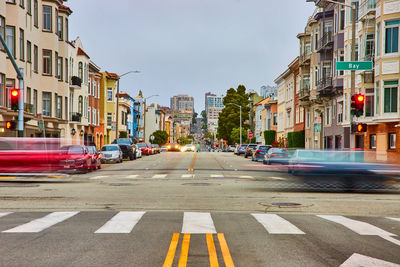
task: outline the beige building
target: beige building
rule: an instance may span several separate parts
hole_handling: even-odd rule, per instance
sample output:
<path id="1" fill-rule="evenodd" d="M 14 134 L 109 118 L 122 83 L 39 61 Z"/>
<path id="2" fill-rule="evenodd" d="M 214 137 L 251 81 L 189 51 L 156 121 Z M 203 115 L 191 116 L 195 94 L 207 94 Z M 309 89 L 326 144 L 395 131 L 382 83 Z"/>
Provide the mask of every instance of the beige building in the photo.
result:
<path id="1" fill-rule="evenodd" d="M 24 136 L 69 137 L 68 112 L 69 93 L 68 20 L 69 16 L 72 12 L 69 8 L 63 5 L 63 1 L 47 1 L 43 0 L 33 1 L 0 1 L 0 30 L 18 65 L 24 72 L 24 115 L 25 119 Z M 0 121 L 17 120 L 17 113 L 11 111 L 8 97 L 10 89 L 18 87 L 18 81 L 10 60 L 6 56 L 5 49 L 0 49 Z M 16 136 L 16 131 L 5 131 L 4 125 L 0 125 L 0 136 Z"/>

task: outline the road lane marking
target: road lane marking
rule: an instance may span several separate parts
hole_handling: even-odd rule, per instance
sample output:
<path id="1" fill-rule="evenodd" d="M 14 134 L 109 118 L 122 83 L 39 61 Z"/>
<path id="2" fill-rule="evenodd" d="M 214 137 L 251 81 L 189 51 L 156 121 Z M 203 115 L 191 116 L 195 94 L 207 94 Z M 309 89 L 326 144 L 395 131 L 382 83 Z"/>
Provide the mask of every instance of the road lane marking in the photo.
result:
<path id="1" fill-rule="evenodd" d="M 305 233 L 288 221 L 279 216 L 275 214 L 252 214 L 253 217 L 261 224 L 262 224 L 269 234 L 305 234 Z"/>
<path id="2" fill-rule="evenodd" d="M 188 254 L 189 250 L 190 238 L 190 234 L 184 234 L 183 240 L 182 243 L 181 253 L 178 265 L 178 267 L 186 267 L 187 263 Z"/>
<path id="3" fill-rule="evenodd" d="M 174 233 L 172 238 L 168 252 L 166 258 L 164 262 L 163 267 L 170 267 L 172 266 L 175 255 L 176 250 L 179 240 L 180 233 Z"/>
<path id="4" fill-rule="evenodd" d="M 226 267 L 233 267 L 235 266 L 232 259 L 228 246 L 223 233 L 218 233 L 217 235 L 221 249 L 224 261 Z"/>
<path id="5" fill-rule="evenodd" d="M 343 216 L 325 215 L 317 215 L 318 217 L 337 223 L 342 225 L 356 233 L 360 235 L 377 236 L 378 236 L 386 240 L 399 246 L 400 246 L 400 241 L 392 237 L 397 235 L 386 231 L 373 225 L 369 224 L 365 222 L 355 220 L 347 218 Z"/>
<path id="6" fill-rule="evenodd" d="M 386 218 L 391 220 L 398 221 L 400 222 L 400 218 L 386 217 Z M 1 216 L 0 215 L 0 217 L 1 217 Z"/>
<path id="7" fill-rule="evenodd" d="M 189 165 L 188 171 L 194 171 L 194 167 L 197 157 L 197 153 L 195 153 L 192 159 L 190 166 Z"/>
<path id="8" fill-rule="evenodd" d="M 221 174 L 222 175 L 215 174 L 211 174 L 210 177 L 213 178 L 222 178 L 225 176 Z"/>
<path id="9" fill-rule="evenodd" d="M 2 232 L 9 233 L 35 233 L 40 232 L 43 230 L 72 217 L 79 213 L 80 212 L 54 212 L 49 214 L 44 217 L 37 219 L 27 223 L 8 230 Z"/>
<path id="10" fill-rule="evenodd" d="M 156 174 L 158 175 L 152 175 L 154 176 L 151 178 L 155 179 L 160 178 L 164 178 L 168 175 L 166 174 Z"/>
<path id="11" fill-rule="evenodd" d="M 192 174 L 184 174 L 180 177 L 183 178 L 192 178 L 195 176 Z"/>
<path id="12" fill-rule="evenodd" d="M 270 179 L 279 180 L 287 180 L 285 178 L 279 177 L 269 177 Z"/>
<path id="13" fill-rule="evenodd" d="M 102 227 L 98 229 L 95 233 L 130 233 L 134 227 L 139 221 L 146 212 L 132 212 L 122 211 L 117 214 L 107 222 Z"/>
<path id="14" fill-rule="evenodd" d="M 15 179 L 18 177 L 8 176 L 3 176 L 1 177 L 0 178 L 1 179 L 5 179 L 3 180 L 10 179 Z"/>
<path id="15" fill-rule="evenodd" d="M 212 234 L 206 234 L 206 238 L 209 255 L 210 267 L 219 267 L 217 255 L 216 250 L 214 243 L 213 236 Z"/>
<path id="16" fill-rule="evenodd" d="M 1 212 L 0 214 L 0 218 L 6 216 L 10 214 L 12 214 L 12 212 Z"/>
<path id="17" fill-rule="evenodd" d="M 97 179 L 109 178 L 108 177 L 110 176 L 96 176 L 94 177 L 89 178 L 94 180 Z"/>
<path id="18" fill-rule="evenodd" d="M 136 178 L 140 175 L 128 175 L 127 178 L 132 179 Z"/>
<path id="19" fill-rule="evenodd" d="M 364 266 L 370 266 L 391 267 L 400 267 L 400 265 L 389 262 L 374 258 L 355 253 L 343 263 L 339 266 L 341 267 L 345 267 Z"/>
<path id="20" fill-rule="evenodd" d="M 251 176 L 239 176 L 239 178 L 248 179 L 252 179 L 255 177 Z"/>
<path id="21" fill-rule="evenodd" d="M 216 233 L 216 230 L 210 213 L 190 212 L 184 212 L 183 224 L 181 233 L 203 234 L 210 233 Z"/>

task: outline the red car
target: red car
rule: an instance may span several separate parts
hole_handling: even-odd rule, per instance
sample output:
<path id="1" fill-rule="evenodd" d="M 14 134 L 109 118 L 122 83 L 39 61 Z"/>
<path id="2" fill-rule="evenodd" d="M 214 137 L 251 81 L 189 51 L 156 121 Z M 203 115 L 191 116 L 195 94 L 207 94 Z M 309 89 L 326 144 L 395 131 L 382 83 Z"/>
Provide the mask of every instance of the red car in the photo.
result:
<path id="1" fill-rule="evenodd" d="M 70 146 L 65 146 L 61 147 L 61 153 L 63 156 L 64 169 L 66 170 L 70 170 L 74 171 L 83 172 L 85 173 L 90 171 L 93 169 L 92 164 L 92 156 L 89 152 L 88 148 L 86 146 L 78 145 L 68 145 Z"/>
<path id="2" fill-rule="evenodd" d="M 92 170 L 101 169 L 101 161 L 102 155 L 97 149 L 95 146 L 87 146 L 89 153 L 90 154 L 92 159 L 91 164 Z"/>
<path id="3" fill-rule="evenodd" d="M 148 147 L 150 152 L 150 155 L 156 154 L 156 150 L 154 146 L 151 144 L 147 144 Z"/>
<path id="4" fill-rule="evenodd" d="M 137 148 L 141 149 L 142 155 L 150 155 L 151 153 L 151 147 L 150 149 L 146 143 L 138 143 L 136 144 Z"/>

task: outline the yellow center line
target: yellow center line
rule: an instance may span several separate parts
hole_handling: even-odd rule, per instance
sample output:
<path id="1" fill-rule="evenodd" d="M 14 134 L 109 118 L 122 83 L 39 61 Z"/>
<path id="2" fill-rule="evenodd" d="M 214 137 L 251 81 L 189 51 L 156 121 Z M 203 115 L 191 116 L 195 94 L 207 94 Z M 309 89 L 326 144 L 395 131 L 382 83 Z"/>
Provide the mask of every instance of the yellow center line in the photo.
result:
<path id="1" fill-rule="evenodd" d="M 187 263 L 188 254 L 189 250 L 190 238 L 190 234 L 184 234 L 183 240 L 182 243 L 181 253 L 178 265 L 178 267 L 186 267 Z"/>
<path id="2" fill-rule="evenodd" d="M 173 262 L 176 250 L 179 240 L 180 233 L 174 233 L 171 241 L 170 245 L 165 261 L 163 265 L 163 267 L 171 267 Z"/>
<path id="3" fill-rule="evenodd" d="M 197 157 L 197 153 L 195 153 L 192 159 L 190 166 L 189 165 L 188 171 L 194 171 L 194 167 Z"/>
<path id="4" fill-rule="evenodd" d="M 4 177 L 0 177 L 0 179 L 15 179 L 18 177 L 14 177 L 8 176 L 10 177 L 5 176 Z"/>
<path id="5" fill-rule="evenodd" d="M 228 246 L 223 233 L 218 233 L 217 235 L 221 249 L 223 257 L 225 264 L 226 267 L 233 267 L 235 266 L 232 259 Z"/>
<path id="6" fill-rule="evenodd" d="M 212 234 L 206 234 L 207 245 L 209 253 L 210 267 L 219 267 L 219 265 L 216 250 L 214 243 L 213 236 Z"/>

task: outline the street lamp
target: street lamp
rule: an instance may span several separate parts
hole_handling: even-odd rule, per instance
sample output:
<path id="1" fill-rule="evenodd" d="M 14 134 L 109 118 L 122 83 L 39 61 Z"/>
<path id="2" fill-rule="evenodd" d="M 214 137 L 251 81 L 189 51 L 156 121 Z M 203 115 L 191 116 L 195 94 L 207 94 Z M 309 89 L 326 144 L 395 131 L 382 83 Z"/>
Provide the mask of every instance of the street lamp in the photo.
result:
<path id="1" fill-rule="evenodd" d="M 242 143 L 242 106 L 235 103 L 227 103 L 233 105 L 234 105 L 240 108 L 240 146 Z"/>
<path id="2" fill-rule="evenodd" d="M 136 70 L 134 71 L 130 71 L 118 76 L 117 85 L 117 93 L 116 110 L 116 138 L 119 138 L 119 134 L 118 130 L 119 126 L 119 82 L 120 78 L 126 75 L 133 73 L 139 73 L 141 72 Z"/>
<path id="3" fill-rule="evenodd" d="M 159 96 L 158 94 L 156 95 L 152 95 L 148 97 L 144 98 L 143 105 L 143 127 L 144 133 L 143 131 L 144 142 L 146 142 L 146 132 L 145 125 L 146 127 L 145 123 L 146 124 L 145 120 L 146 108 L 146 100 L 150 98 Z"/>

